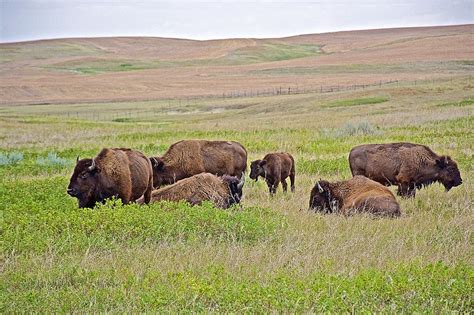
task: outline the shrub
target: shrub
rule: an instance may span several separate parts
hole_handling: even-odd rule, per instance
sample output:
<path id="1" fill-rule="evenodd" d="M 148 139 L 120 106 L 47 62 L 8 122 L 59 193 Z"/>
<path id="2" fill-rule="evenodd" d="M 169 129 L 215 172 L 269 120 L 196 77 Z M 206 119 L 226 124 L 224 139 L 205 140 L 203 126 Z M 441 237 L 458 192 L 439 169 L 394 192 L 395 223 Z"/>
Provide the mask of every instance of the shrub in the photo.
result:
<path id="1" fill-rule="evenodd" d="M 374 126 L 370 123 L 366 121 L 355 123 L 347 123 L 340 128 L 330 129 L 323 129 L 322 132 L 323 136 L 331 138 L 335 138 L 351 136 L 357 136 L 372 135 L 378 133 L 378 127 Z"/>
<path id="2" fill-rule="evenodd" d="M 23 160 L 23 154 L 20 152 L 12 152 L 8 153 L 1 153 L 0 156 L 0 164 L 1 166 L 12 165 L 16 164 Z"/>
<path id="3" fill-rule="evenodd" d="M 58 156 L 57 155 L 56 153 L 48 153 L 48 156 L 44 158 L 43 157 L 39 157 L 36 162 L 38 165 L 47 166 L 65 166 L 69 164 L 69 161 Z"/>

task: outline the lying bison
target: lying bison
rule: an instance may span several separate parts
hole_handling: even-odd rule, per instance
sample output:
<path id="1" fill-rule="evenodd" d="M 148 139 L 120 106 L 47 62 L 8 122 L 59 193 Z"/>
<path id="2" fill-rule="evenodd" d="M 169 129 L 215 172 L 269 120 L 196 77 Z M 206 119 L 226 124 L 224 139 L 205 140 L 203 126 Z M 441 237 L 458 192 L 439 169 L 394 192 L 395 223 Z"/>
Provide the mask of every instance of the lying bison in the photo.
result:
<path id="1" fill-rule="evenodd" d="M 401 215 L 400 208 L 394 196 L 388 188 L 374 181 L 363 176 L 355 176 L 349 180 L 332 183 L 322 180 L 317 183 L 312 190 L 309 205 L 311 209 L 325 213 L 340 213 L 344 215 L 350 215 L 356 212 L 363 212 L 372 214 L 376 216 L 397 217 Z"/>
<path id="2" fill-rule="evenodd" d="M 264 178 L 268 186 L 270 194 L 271 195 L 275 194 L 280 181 L 282 183 L 283 191 L 286 192 L 287 188 L 286 178 L 290 177 L 291 191 L 294 192 L 295 186 L 295 163 L 293 158 L 290 154 L 283 152 L 279 153 L 269 153 L 261 160 L 256 160 L 251 163 L 251 169 L 250 178 L 257 181 L 259 176 Z"/>
<path id="3" fill-rule="evenodd" d="M 240 178 L 246 170 L 247 157 L 247 153 L 245 149 L 240 143 L 231 141 L 182 140 L 172 145 L 162 157 L 150 157 L 153 166 L 154 186 L 156 189 L 163 185 L 175 183 L 176 181 L 198 174 L 205 172 L 220 176 L 225 175 L 235 176 Z"/>
<path id="4" fill-rule="evenodd" d="M 398 185 L 398 194 L 404 197 L 414 197 L 417 189 L 437 181 L 442 183 L 448 192 L 453 187 L 461 185 L 462 181 L 458 167 L 455 161 L 448 156 L 439 156 L 426 146 L 409 143 L 391 143 L 389 144 L 370 144 L 357 146 L 351 150 L 349 157 L 350 167 L 353 175 L 363 175 L 385 185 Z"/>
<path id="5" fill-rule="evenodd" d="M 199 204 L 204 201 L 212 201 L 216 207 L 223 208 L 227 208 L 234 204 L 240 203 L 242 196 L 242 188 L 246 177 L 242 177 L 240 181 L 237 177 L 226 175 L 219 177 L 209 173 L 202 173 L 185 179 L 180 180 L 173 184 L 153 191 L 151 198 L 152 202 L 164 200 L 173 201 L 179 201 L 183 200 L 188 202 L 193 205 Z M 144 203 L 142 197 L 137 203 Z"/>
<path id="6" fill-rule="evenodd" d="M 104 202 L 105 199 L 113 197 L 120 198 L 124 204 L 134 201 L 144 195 L 144 203 L 149 203 L 153 186 L 152 168 L 150 160 L 140 152 L 127 149 L 109 149 L 105 148 L 93 159 L 78 159 L 72 175 L 70 181 L 67 191 L 69 195 L 78 199 L 79 208 L 93 208 L 97 202 Z"/>

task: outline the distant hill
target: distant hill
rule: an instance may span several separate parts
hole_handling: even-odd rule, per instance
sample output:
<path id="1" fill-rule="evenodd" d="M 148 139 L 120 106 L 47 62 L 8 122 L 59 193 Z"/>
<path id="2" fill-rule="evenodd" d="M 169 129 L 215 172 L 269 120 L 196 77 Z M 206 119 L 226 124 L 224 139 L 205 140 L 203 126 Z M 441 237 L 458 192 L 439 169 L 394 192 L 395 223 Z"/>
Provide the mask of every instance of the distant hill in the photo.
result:
<path id="1" fill-rule="evenodd" d="M 0 102 L 4 104 L 39 103 L 68 103 L 90 101 L 114 101 L 137 100 L 214 95 L 242 90 L 265 89 L 283 86 L 312 86 L 334 84 L 346 85 L 370 83 L 381 80 L 397 79 L 402 80 L 427 79 L 472 74 L 474 63 L 474 25 L 385 29 L 314 34 L 272 39 L 229 39 L 202 41 L 178 39 L 142 37 L 88 38 L 60 39 L 0 44 Z"/>

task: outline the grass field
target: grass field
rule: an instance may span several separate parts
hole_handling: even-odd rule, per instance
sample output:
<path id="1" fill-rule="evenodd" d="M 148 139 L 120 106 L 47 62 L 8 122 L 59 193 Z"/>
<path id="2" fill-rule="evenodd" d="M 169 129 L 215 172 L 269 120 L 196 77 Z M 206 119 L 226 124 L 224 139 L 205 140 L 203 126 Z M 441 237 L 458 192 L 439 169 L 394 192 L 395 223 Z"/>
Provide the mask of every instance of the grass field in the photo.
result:
<path id="1" fill-rule="evenodd" d="M 455 77 L 451 79 L 370 88 L 358 91 L 231 99 L 162 100 L 158 101 L 66 105 L 0 106 L 0 201 L 2 239 L 0 312 L 134 312 L 151 311 L 192 312 L 366 312 L 473 312 L 474 272 L 473 231 L 474 227 L 474 131 L 473 83 L 470 77 Z M 127 205 L 111 202 L 96 209 L 78 209 L 75 200 L 66 195 L 66 188 L 77 156 L 92 157 L 103 147 L 132 147 L 149 155 L 161 154 L 173 143 L 182 139 L 223 139 L 239 141 L 248 149 L 250 161 L 272 151 L 288 151 L 295 157 L 297 168 L 296 193 L 283 194 L 280 187 L 275 197 L 269 198 L 264 181 L 245 182 L 243 206 L 221 211 L 208 204 L 192 208 L 183 203 L 164 203 L 147 206 Z M 350 177 L 347 158 L 350 149 L 357 144 L 408 141 L 429 145 L 437 153 L 451 155 L 458 163 L 464 183 L 447 194 L 438 183 L 421 190 L 413 200 L 399 200 L 404 215 L 398 219 L 374 219 L 362 214 L 347 218 L 335 215 L 319 215 L 307 211 L 310 189 L 319 178 L 337 180 Z"/>

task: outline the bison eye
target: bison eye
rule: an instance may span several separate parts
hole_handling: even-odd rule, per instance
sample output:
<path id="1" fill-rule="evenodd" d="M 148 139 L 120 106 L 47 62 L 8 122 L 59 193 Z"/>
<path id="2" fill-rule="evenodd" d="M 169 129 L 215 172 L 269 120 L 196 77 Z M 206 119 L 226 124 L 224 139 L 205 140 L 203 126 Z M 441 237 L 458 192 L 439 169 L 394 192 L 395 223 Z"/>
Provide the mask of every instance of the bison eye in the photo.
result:
<path id="1" fill-rule="evenodd" d="M 81 173 L 79 177 L 82 179 L 86 179 L 88 176 L 88 174 L 86 173 L 82 173 L 82 175 Z"/>

